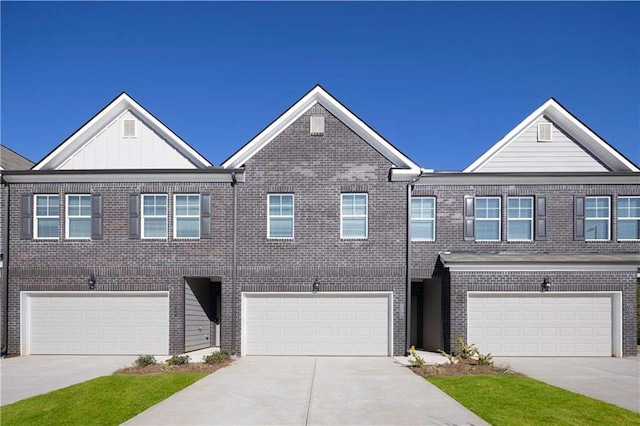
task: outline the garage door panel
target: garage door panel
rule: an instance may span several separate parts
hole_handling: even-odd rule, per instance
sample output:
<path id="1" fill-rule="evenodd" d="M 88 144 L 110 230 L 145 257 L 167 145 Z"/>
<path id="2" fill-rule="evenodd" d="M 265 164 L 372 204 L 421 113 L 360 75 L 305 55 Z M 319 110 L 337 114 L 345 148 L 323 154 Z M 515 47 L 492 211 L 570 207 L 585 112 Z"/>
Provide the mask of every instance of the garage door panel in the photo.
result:
<path id="1" fill-rule="evenodd" d="M 245 339 L 245 355 L 389 355 L 389 297 L 385 295 L 364 295 L 360 296 L 317 294 L 276 294 L 262 295 L 248 294 L 245 298 L 243 315 L 246 319 L 243 332 Z M 265 313 L 275 313 L 278 315 L 265 315 Z"/>
<path id="2" fill-rule="evenodd" d="M 565 296 L 561 295 L 501 295 L 469 295 L 468 301 L 469 341 L 476 344 L 482 352 L 490 352 L 494 355 L 515 356 L 610 356 L 612 352 L 612 297 L 608 295 Z"/>

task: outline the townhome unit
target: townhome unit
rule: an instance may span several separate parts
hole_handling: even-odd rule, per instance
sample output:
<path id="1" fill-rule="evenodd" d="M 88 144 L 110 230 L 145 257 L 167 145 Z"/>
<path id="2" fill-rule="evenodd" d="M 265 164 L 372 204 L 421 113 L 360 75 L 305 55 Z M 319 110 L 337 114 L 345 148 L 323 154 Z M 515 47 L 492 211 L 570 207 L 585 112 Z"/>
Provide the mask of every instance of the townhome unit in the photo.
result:
<path id="1" fill-rule="evenodd" d="M 215 346 L 240 355 L 402 355 L 412 344 L 429 350 L 450 349 L 458 336 L 495 355 L 623 356 L 636 354 L 636 280 L 640 259 L 640 173 L 636 166 L 552 99 L 533 112 L 486 153 L 461 172 L 436 172 L 421 168 L 321 87 L 317 85 L 217 168 L 128 95 L 121 94 L 29 171 L 7 171 L 2 176 L 9 207 L 7 226 L 9 260 L 2 280 L 7 292 L 6 348 L 10 354 L 171 354 Z"/>

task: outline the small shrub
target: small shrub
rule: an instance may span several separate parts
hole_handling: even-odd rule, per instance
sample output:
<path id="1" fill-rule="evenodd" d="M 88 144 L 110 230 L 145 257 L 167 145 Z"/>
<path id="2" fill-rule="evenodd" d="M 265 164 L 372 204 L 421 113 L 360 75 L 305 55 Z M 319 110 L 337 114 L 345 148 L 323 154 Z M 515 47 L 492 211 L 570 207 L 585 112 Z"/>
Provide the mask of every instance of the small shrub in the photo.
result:
<path id="1" fill-rule="evenodd" d="M 498 373 L 506 375 L 510 375 L 515 373 L 514 372 L 511 368 L 509 364 L 505 364 L 505 365 L 497 367 L 496 366 Z"/>
<path id="2" fill-rule="evenodd" d="M 425 367 L 426 371 L 430 374 L 435 375 L 440 373 L 441 366 L 436 364 L 437 365 L 428 365 Z"/>
<path id="3" fill-rule="evenodd" d="M 182 356 L 174 355 L 166 361 L 166 364 L 171 365 L 181 365 L 188 364 L 190 357 L 187 355 Z"/>
<path id="4" fill-rule="evenodd" d="M 477 353 L 477 361 L 478 365 L 492 365 L 494 362 L 490 353 L 486 354 L 482 354 L 478 352 Z"/>
<path id="5" fill-rule="evenodd" d="M 468 359 L 476 355 L 477 355 L 478 351 L 474 344 L 469 344 L 471 345 L 465 343 L 462 337 L 458 336 L 456 338 L 456 344 L 453 353 L 457 356 L 463 359 Z"/>
<path id="6" fill-rule="evenodd" d="M 444 350 L 438 349 L 438 353 L 440 353 L 443 357 L 447 358 L 448 361 L 450 365 L 456 364 L 458 361 L 457 357 L 455 355 L 446 353 Z"/>
<path id="7" fill-rule="evenodd" d="M 474 369 L 475 368 L 471 365 L 466 365 L 465 368 L 466 372 L 471 373 Z"/>
<path id="8" fill-rule="evenodd" d="M 153 355 L 139 355 L 137 359 L 134 361 L 134 365 L 138 366 L 139 367 L 145 367 L 145 366 L 157 364 L 157 361 Z"/>
<path id="9" fill-rule="evenodd" d="M 208 364 L 215 364 L 222 363 L 230 359 L 230 355 L 228 352 L 224 351 L 219 351 L 211 354 L 212 355 L 203 356 L 203 361 Z"/>
<path id="10" fill-rule="evenodd" d="M 421 368 L 425 366 L 426 362 L 421 356 L 417 355 L 415 348 L 415 346 L 411 346 L 410 351 L 411 357 L 409 357 L 409 364 L 413 367 L 417 367 Z"/>

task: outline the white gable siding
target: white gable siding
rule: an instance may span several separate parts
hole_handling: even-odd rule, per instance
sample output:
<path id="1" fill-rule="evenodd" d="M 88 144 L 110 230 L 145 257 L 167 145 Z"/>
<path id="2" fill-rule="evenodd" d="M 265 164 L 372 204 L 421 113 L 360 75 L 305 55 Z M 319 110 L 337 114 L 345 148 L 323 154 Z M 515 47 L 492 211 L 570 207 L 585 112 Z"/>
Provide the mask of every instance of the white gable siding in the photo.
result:
<path id="1" fill-rule="evenodd" d="M 70 157 L 58 168 L 67 170 L 106 169 L 151 169 L 155 168 L 172 169 L 190 169 L 196 167 L 165 140 L 131 113 L 130 111 L 126 111 Z M 122 138 L 123 119 L 137 119 L 136 129 L 137 137 L 133 138 Z"/>
<path id="2" fill-rule="evenodd" d="M 572 139 L 555 125 L 553 125 L 552 142 L 538 142 L 537 124 L 541 122 L 552 122 L 545 117 L 541 117 L 533 123 L 484 164 L 479 167 L 475 172 L 580 172 L 607 171 L 607 169 L 590 155 Z"/>

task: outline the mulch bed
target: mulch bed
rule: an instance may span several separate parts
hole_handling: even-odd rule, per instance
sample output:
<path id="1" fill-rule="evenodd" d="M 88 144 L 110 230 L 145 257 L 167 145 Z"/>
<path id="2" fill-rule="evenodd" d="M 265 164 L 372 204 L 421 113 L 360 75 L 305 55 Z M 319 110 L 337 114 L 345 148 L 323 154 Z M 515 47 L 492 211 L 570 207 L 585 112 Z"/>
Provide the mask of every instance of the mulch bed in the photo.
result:
<path id="1" fill-rule="evenodd" d="M 478 365 L 476 361 L 472 359 L 461 359 L 455 364 L 428 365 L 423 367 L 410 367 L 413 372 L 423 377 L 446 376 L 478 375 L 495 374 L 522 375 L 513 371 L 507 366 L 483 365 Z"/>
<path id="2" fill-rule="evenodd" d="M 204 373 L 209 374 L 214 372 L 231 364 L 231 359 L 222 363 L 217 364 L 197 363 L 191 363 L 180 365 L 169 365 L 162 363 L 144 366 L 145 367 L 136 366 L 126 367 L 116 371 L 114 374 L 162 374 L 185 373 Z"/>

